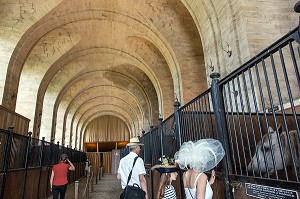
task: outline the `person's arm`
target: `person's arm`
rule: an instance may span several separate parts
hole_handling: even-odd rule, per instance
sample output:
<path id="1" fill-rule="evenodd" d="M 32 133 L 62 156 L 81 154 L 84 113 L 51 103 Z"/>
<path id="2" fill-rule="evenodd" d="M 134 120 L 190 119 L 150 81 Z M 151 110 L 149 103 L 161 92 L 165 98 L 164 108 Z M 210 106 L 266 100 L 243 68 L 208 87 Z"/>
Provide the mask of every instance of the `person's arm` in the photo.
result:
<path id="1" fill-rule="evenodd" d="M 143 192 L 144 190 L 146 194 L 145 199 L 148 199 L 147 185 L 146 180 L 144 174 L 140 174 L 139 177 L 140 182 Z"/>
<path id="2" fill-rule="evenodd" d="M 75 170 L 75 167 L 69 159 L 67 159 L 67 161 L 69 164 L 70 165 L 69 170 Z"/>
<path id="3" fill-rule="evenodd" d="M 197 190 L 196 193 L 197 194 L 196 197 L 198 199 L 205 199 L 206 187 L 207 180 L 207 176 L 204 172 L 203 175 L 202 173 L 196 183 Z"/>
<path id="4" fill-rule="evenodd" d="M 209 182 L 210 186 L 211 185 L 214 183 L 216 175 L 215 177 L 215 172 L 216 171 L 212 170 L 211 175 Z"/>
<path id="5" fill-rule="evenodd" d="M 51 174 L 50 181 L 50 191 L 52 191 L 52 187 L 54 175 L 54 173 L 53 169 Z"/>
<path id="6" fill-rule="evenodd" d="M 120 173 L 117 173 L 117 179 L 120 180 L 121 180 L 121 176 Z"/>

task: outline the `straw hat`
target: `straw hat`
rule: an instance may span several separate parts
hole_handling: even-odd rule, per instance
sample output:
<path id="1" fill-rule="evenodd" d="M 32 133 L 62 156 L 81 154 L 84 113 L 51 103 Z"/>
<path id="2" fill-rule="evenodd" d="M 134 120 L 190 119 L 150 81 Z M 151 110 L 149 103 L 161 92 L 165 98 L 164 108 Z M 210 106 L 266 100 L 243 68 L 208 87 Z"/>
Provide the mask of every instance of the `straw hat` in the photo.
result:
<path id="1" fill-rule="evenodd" d="M 202 139 L 195 142 L 190 141 L 183 143 L 179 151 L 176 152 L 174 156 L 175 160 L 178 164 L 181 169 L 190 168 L 191 168 L 198 172 L 204 172 L 208 171 L 212 169 L 221 161 L 225 154 L 225 152 L 223 148 L 221 143 L 217 140 L 211 139 Z"/>
<path id="2" fill-rule="evenodd" d="M 133 138 L 131 138 L 129 143 L 126 145 L 127 147 L 130 146 L 142 146 L 145 144 L 140 143 L 139 138 L 135 137 Z"/>

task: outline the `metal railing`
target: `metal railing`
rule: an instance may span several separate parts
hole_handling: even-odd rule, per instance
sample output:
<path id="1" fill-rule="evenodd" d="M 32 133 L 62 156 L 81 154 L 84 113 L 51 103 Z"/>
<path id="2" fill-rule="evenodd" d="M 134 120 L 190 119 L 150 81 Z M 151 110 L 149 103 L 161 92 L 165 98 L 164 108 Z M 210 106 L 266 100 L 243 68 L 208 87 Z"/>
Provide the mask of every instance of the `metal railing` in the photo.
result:
<path id="1" fill-rule="evenodd" d="M 1 170 L 0 171 L 1 175 L 0 186 L 1 190 L 0 194 L 0 198 L 7 198 L 7 193 L 14 193 L 14 198 L 26 198 L 26 194 L 27 188 L 33 186 L 32 184 L 35 184 L 34 193 L 29 193 L 37 195 L 30 198 L 40 198 L 43 194 L 43 197 L 49 193 L 49 179 L 52 165 L 57 164 L 61 154 L 67 154 L 72 163 L 78 165 L 85 162 L 86 158 L 86 154 L 80 151 L 59 145 L 59 142 L 56 144 L 44 141 L 44 137 L 42 140 L 32 138 L 30 133 L 26 136 L 14 133 L 12 127 L 8 131 L 0 129 L 0 151 L 2 155 L 0 157 Z M 77 178 L 82 177 L 84 174 L 83 169 L 77 168 L 72 176 L 73 178 L 69 175 L 69 182 L 73 182 Z M 23 175 L 22 179 L 14 183 L 15 188 L 11 186 L 6 186 L 7 180 L 11 181 L 15 178 L 20 179 L 19 175 Z M 37 180 L 28 175 L 29 169 L 34 176 L 37 177 Z M 47 175 L 42 174 L 47 171 Z M 41 185 L 42 182 L 47 184 Z M 45 187 L 45 191 L 41 189 Z M 45 175 L 47 179 L 45 180 Z"/>
<path id="2" fill-rule="evenodd" d="M 179 102 L 175 102 L 174 114 L 164 121 L 160 121 L 157 127 L 151 128 L 150 132 L 144 134 L 141 140 L 145 145 L 141 155 L 144 159 L 145 163 L 153 165 L 158 163 L 158 159 L 163 155 L 172 157 L 182 143 L 190 140 L 194 141 L 204 138 L 214 138 L 221 141 L 226 151 L 226 157 L 221 165 L 221 171 L 224 175 L 225 186 L 227 190 L 226 197 L 230 199 L 229 186 L 229 181 L 237 176 L 271 180 L 279 187 L 287 187 L 280 182 L 289 182 L 289 186 L 299 190 L 300 154 L 300 133 L 299 129 L 300 111 L 300 84 L 299 65 L 300 41 L 299 26 L 266 49 L 234 71 L 219 81 L 217 72 L 211 75 L 212 81 L 212 87 L 179 109 Z"/>

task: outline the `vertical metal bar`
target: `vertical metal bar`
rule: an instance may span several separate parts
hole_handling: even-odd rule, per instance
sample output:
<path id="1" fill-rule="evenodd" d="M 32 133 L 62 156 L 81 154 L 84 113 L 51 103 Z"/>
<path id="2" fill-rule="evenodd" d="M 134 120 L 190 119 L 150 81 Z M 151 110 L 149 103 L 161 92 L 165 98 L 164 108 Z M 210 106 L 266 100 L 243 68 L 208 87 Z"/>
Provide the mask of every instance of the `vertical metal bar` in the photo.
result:
<path id="1" fill-rule="evenodd" d="M 255 112 L 258 124 L 259 133 L 260 137 L 260 139 L 263 145 L 264 142 L 262 138 L 263 137 L 262 132 L 262 127 L 260 122 L 258 106 L 257 99 L 254 87 L 254 84 L 252 76 L 251 70 L 248 70 L 249 74 L 250 84 L 251 86 L 252 96 L 254 104 Z M 260 92 L 261 94 L 261 89 L 260 78 L 258 73 L 258 69 L 257 64 L 255 64 L 256 78 L 257 78 L 258 86 Z M 265 149 L 263 147 L 263 153 L 264 163 L 267 169 L 267 165 L 265 153 Z M 260 167 L 260 161 L 258 160 L 259 169 L 260 177 L 262 177 L 262 175 Z M 258 149 L 256 146 L 256 154 L 258 153 Z M 253 162 L 252 158 L 251 156 L 251 161 L 253 165 Z M 269 174 L 268 175 L 269 177 Z"/>
<path id="2" fill-rule="evenodd" d="M 182 143 L 181 142 L 181 134 L 180 127 L 179 116 L 179 112 L 180 102 L 177 100 L 175 100 L 174 105 L 174 119 L 175 129 L 176 137 L 177 145 L 177 149 L 179 149 L 180 148 Z"/>
<path id="3" fill-rule="evenodd" d="M 207 108 L 206 102 L 208 104 L 209 118 L 210 123 L 209 127 L 210 126 L 209 135 L 210 137 L 213 135 L 210 135 L 210 132 L 214 132 L 214 129 L 212 123 L 213 125 L 212 119 L 213 121 L 212 116 L 212 110 L 210 102 L 211 97 L 211 93 L 210 91 L 207 95 L 207 99 L 205 99 L 205 104 Z"/>
<path id="4" fill-rule="evenodd" d="M 295 72 L 297 78 L 298 86 L 299 88 L 300 86 L 300 77 L 298 68 L 294 52 L 293 47 L 291 41 L 289 41 L 289 46 L 291 53 L 291 55 L 292 59 Z"/>
<path id="5" fill-rule="evenodd" d="M 196 110 L 195 107 L 195 103 L 194 101 L 191 105 L 191 110 L 192 108 L 191 113 L 192 122 L 191 125 L 192 123 L 191 127 L 193 134 L 194 140 L 197 140 L 197 132 L 195 128 L 196 127 L 195 114 Z"/>
<path id="6" fill-rule="evenodd" d="M 59 162 L 60 152 L 60 148 L 59 143 L 61 142 L 57 141 L 57 146 L 56 144 L 57 150 L 56 159 L 56 163 Z"/>
<path id="7" fill-rule="evenodd" d="M 218 89 L 219 95 L 220 109 L 219 113 L 221 117 L 220 116 L 221 122 L 221 127 L 223 131 L 222 136 L 224 137 L 222 137 L 224 141 L 225 151 L 227 155 L 226 156 L 227 170 L 228 174 L 232 174 L 232 169 L 231 158 L 229 146 L 229 142 L 228 133 L 227 135 L 228 130 L 226 120 L 224 100 L 223 95 L 224 95 L 223 90 L 223 85 L 219 85 L 219 91 Z M 218 136 L 219 138 L 219 135 Z"/>
<path id="8" fill-rule="evenodd" d="M 266 114 L 266 110 L 265 106 L 263 93 L 262 88 L 260 77 L 258 69 L 258 65 L 256 64 L 255 63 L 255 68 L 257 79 L 258 86 L 259 90 L 260 97 L 262 109 L 264 114 L 264 118 L 267 126 L 267 129 L 269 129 L 268 123 L 268 119 Z M 268 168 L 268 164 L 266 160 L 265 154 L 266 154 L 264 147 L 262 147 L 263 151 L 264 156 L 264 160 L 266 167 L 267 177 L 269 178 L 270 177 L 269 170 L 267 168 Z M 262 136 L 261 134 L 261 138 L 262 146 L 264 145 L 264 141 Z M 278 176 L 276 171 L 276 177 L 278 180 Z M 269 134 L 268 132 L 268 136 L 269 138 Z"/>
<path id="9" fill-rule="evenodd" d="M 244 145 L 242 133 L 241 129 L 242 129 L 240 120 L 239 105 L 237 100 L 237 96 L 239 93 L 240 92 L 236 91 L 235 84 L 235 79 L 232 79 L 233 94 L 235 102 L 235 106 L 237 117 L 239 133 L 240 142 L 243 150 L 241 150 L 243 155 L 244 163 L 246 166 L 246 157 L 244 149 L 245 148 Z M 241 166 L 240 169 L 240 174 L 243 175 L 243 171 Z M 236 77 L 237 80 L 240 77 Z"/>
<path id="10" fill-rule="evenodd" d="M 151 159 L 151 168 L 154 164 L 153 159 L 154 155 L 153 157 L 153 148 L 154 150 L 153 141 L 153 127 L 151 124 L 149 133 L 150 135 L 150 146 L 152 150 L 149 149 L 150 153 L 151 157 L 150 155 Z"/>
<path id="11" fill-rule="evenodd" d="M 159 120 L 159 127 L 160 139 L 161 153 L 161 161 L 162 159 L 164 154 L 163 141 L 163 134 L 162 123 L 163 119 L 161 118 L 157 119 Z"/>
<path id="12" fill-rule="evenodd" d="M 252 115 L 252 110 L 250 104 L 249 96 L 248 93 L 248 89 L 245 76 L 245 75 L 244 71 L 242 74 L 243 78 L 244 91 L 245 93 L 247 106 L 248 108 L 249 117 L 252 131 L 251 130 L 254 141 L 254 145 L 255 149 L 257 148 L 255 135 L 253 122 Z M 249 139 L 248 138 L 248 143 L 250 156 L 250 160 L 253 157 L 251 152 Z M 254 166 L 253 168 L 253 163 L 251 160 L 252 164 L 251 165 L 252 169 L 252 173 L 255 178 Z M 260 166 L 258 163 L 258 165 L 260 171 Z M 252 69 L 247 69 L 250 70 Z M 248 172 L 248 167 L 247 170 Z M 250 73 L 251 75 L 251 72 Z"/>
<path id="13" fill-rule="evenodd" d="M 154 164 L 154 156 L 153 152 L 156 147 L 153 146 L 153 127 L 154 126 L 150 125 L 150 129 L 149 133 L 150 139 L 149 137 L 150 141 L 150 145 L 148 145 L 152 148 L 150 149 L 149 147 L 151 162 L 151 168 Z M 153 199 L 154 190 L 153 189 L 153 173 L 150 168 L 151 186 L 151 194 Z"/>
<path id="14" fill-rule="evenodd" d="M 44 155 L 43 151 L 44 149 L 45 137 L 42 137 L 42 141 L 40 151 L 39 158 L 40 162 L 39 163 L 40 167 L 39 171 L 38 186 L 37 199 L 39 198 L 40 191 L 40 187 L 41 177 L 43 165 L 42 165 L 44 157 L 43 155 Z"/>
<path id="15" fill-rule="evenodd" d="M 193 137 L 191 132 L 190 117 L 190 110 L 188 105 L 186 108 L 187 109 L 186 113 L 187 111 L 186 120 L 186 127 L 189 139 L 189 140 L 193 140 Z"/>
<path id="16" fill-rule="evenodd" d="M 297 182 L 299 182 L 298 174 L 296 165 L 295 160 L 295 155 L 293 154 L 296 154 L 294 150 L 295 150 L 294 147 L 292 149 L 291 144 L 291 139 L 289 133 L 288 127 L 285 114 L 280 91 L 280 89 L 278 86 L 279 91 L 278 93 L 280 100 L 279 100 L 281 108 L 282 116 L 283 114 L 285 128 L 287 132 L 287 136 L 289 144 L 289 149 L 291 153 L 293 166 L 294 170 L 294 173 L 296 177 Z M 285 63 L 284 58 L 282 53 L 282 49 L 280 47 L 279 51 L 281 63 L 285 80 L 287 89 L 288 91 L 290 102 L 291 104 L 292 102 L 291 106 L 295 106 L 293 104 L 293 101 L 292 92 L 291 92 L 288 78 Z M 294 120 L 296 124 L 296 128 L 298 129 L 298 140 L 300 140 L 299 128 L 297 122 L 295 109 L 292 108 Z M 299 75 L 299 71 L 295 71 L 298 72 L 298 77 Z M 278 83 L 277 81 L 276 83 Z"/>
<path id="17" fill-rule="evenodd" d="M 202 128 L 201 127 L 201 114 L 200 110 L 201 110 L 199 102 L 201 100 L 197 99 L 199 100 L 196 100 L 196 110 L 198 121 L 196 125 L 197 127 L 197 133 L 198 131 L 196 138 L 197 140 L 200 139 L 199 133 L 200 134 Z"/>
<path id="18" fill-rule="evenodd" d="M 8 130 L 7 138 L 6 143 L 7 143 L 5 153 L 3 164 L 3 174 L 2 183 L 2 187 L 0 195 L 0 199 L 3 199 L 4 197 L 5 187 L 7 174 L 8 170 L 8 166 L 10 158 L 11 145 L 12 141 L 13 133 L 13 128 L 15 127 L 9 127 Z"/>
<path id="19" fill-rule="evenodd" d="M 52 172 L 50 168 L 52 162 L 53 150 L 52 151 L 53 145 L 55 145 L 51 140 L 50 145 L 50 161 L 49 161 L 47 169 L 48 169 L 47 182 L 46 189 L 46 193 L 45 191 L 46 195 L 47 195 L 49 188 L 50 172 Z"/>
<path id="20" fill-rule="evenodd" d="M 292 111 L 295 123 L 296 128 L 298 135 L 298 139 L 300 139 L 300 132 L 299 127 L 296 116 L 296 112 L 293 100 L 293 98 L 290 85 L 288 79 L 288 77 L 285 65 L 282 65 L 283 69 L 283 73 L 286 81 L 285 81 L 289 97 Z M 297 64 L 294 64 L 295 69 L 296 67 L 295 71 L 298 79 L 298 81 L 300 81 L 299 72 L 298 68 L 297 68 Z M 295 57 L 293 55 L 293 61 L 295 61 Z M 300 83 L 298 83 L 299 85 L 300 88 Z"/>
<path id="21" fill-rule="evenodd" d="M 216 121 L 218 136 L 224 148 L 227 155 L 226 156 L 222 161 L 224 171 L 225 191 L 225 195 L 226 199 L 230 199 L 233 198 L 232 193 L 230 190 L 229 183 L 229 177 L 228 179 L 230 161 L 229 156 L 228 140 L 226 139 L 225 134 L 227 134 L 226 124 L 225 119 L 223 100 L 221 100 L 222 93 L 220 91 L 220 87 L 218 83 L 220 75 L 219 73 L 212 73 L 210 76 L 212 79 L 211 91 L 213 103 L 214 111 L 216 117 Z"/>
<path id="22" fill-rule="evenodd" d="M 24 167 L 25 168 L 24 175 L 24 181 L 22 191 L 21 198 L 24 199 L 25 195 L 26 183 L 27 176 L 28 164 L 28 159 L 29 153 L 31 142 L 31 138 L 32 132 L 29 132 L 28 135 L 27 143 L 26 148 L 25 160 Z"/>
<path id="23" fill-rule="evenodd" d="M 237 138 L 237 134 L 235 122 L 234 118 L 233 109 L 232 101 L 231 96 L 230 84 L 228 82 L 227 86 L 229 99 L 230 105 L 231 114 L 231 118 L 233 129 L 235 139 L 236 145 L 235 143 L 236 149 L 238 160 L 240 171 L 241 169 L 241 162 L 240 158 L 239 145 Z M 238 170 L 236 170 L 237 173 Z M 237 167 L 235 168 L 237 169 Z"/>
<path id="24" fill-rule="evenodd" d="M 203 120 L 203 125 L 205 133 L 205 138 L 211 138 L 210 132 L 211 132 L 209 123 L 208 116 L 207 106 L 206 101 L 206 96 L 209 94 L 205 94 L 205 95 L 201 97 L 202 101 L 202 106 L 203 118 L 202 116 Z"/>
<path id="25" fill-rule="evenodd" d="M 178 129 L 180 133 L 180 144 L 184 143 L 183 142 L 182 126 L 182 111 L 180 108 L 178 111 Z"/>
<path id="26" fill-rule="evenodd" d="M 277 127 L 276 117 L 274 111 L 272 95 L 270 85 L 269 86 L 268 74 L 266 68 L 265 60 L 263 58 L 262 61 L 262 66 L 264 74 L 266 86 L 267 87 L 267 91 L 271 107 L 272 111 L 272 114 L 275 121 L 276 129 L 277 134 L 278 134 L 277 130 L 278 126 Z M 275 171 L 276 177 L 277 181 L 278 179 L 278 175 L 276 163 L 275 159 L 274 152 L 271 139 L 270 138 L 270 132 L 268 132 L 268 138 L 270 143 L 271 153 L 273 163 L 273 167 Z M 269 125 L 267 122 L 267 129 L 269 129 Z M 266 109 L 264 109 L 264 112 L 266 112 Z M 282 156 L 282 153 L 281 154 Z"/>
<path id="27" fill-rule="evenodd" d="M 191 131 L 192 133 L 191 129 L 190 116 L 191 115 L 189 106 L 186 106 L 186 111 L 187 109 L 186 114 L 186 127 L 189 138 L 189 140 L 193 140 L 193 137 Z"/>
<path id="28" fill-rule="evenodd" d="M 277 140 L 279 144 L 280 153 L 282 162 L 283 162 L 284 170 L 286 176 L 286 180 L 288 180 L 288 175 L 286 167 L 285 159 L 284 154 L 282 150 L 282 146 L 279 133 L 277 130 L 278 128 L 276 116 L 275 114 L 273 100 L 271 105 L 272 109 L 272 112 L 274 119 L 276 127 L 276 130 Z M 282 110 L 283 117 L 285 117 L 284 111 L 282 109 L 283 109 L 283 105 L 282 101 L 280 88 L 278 80 L 277 72 L 275 66 L 274 57 L 273 59 L 273 54 L 270 54 L 271 63 L 273 72 L 273 76 L 274 76 L 277 93 L 278 97 L 281 107 L 281 112 Z M 286 130 L 288 131 L 287 125 L 286 124 L 286 120 L 285 122 Z M 279 51 L 281 51 L 281 48 L 279 48 Z M 282 59 L 283 59 L 283 57 L 281 57 Z M 288 138 L 289 140 L 289 135 Z M 289 147 L 290 149 L 290 144 Z M 293 154 L 292 155 L 293 157 Z M 295 167 L 294 168 L 295 170 Z"/>
<path id="29" fill-rule="evenodd" d="M 247 144 L 250 156 L 250 158 L 252 157 L 250 147 L 249 136 L 248 132 L 246 119 L 245 116 L 245 112 L 244 108 L 245 110 L 244 102 L 242 94 L 243 94 L 241 90 L 241 87 L 239 77 L 237 79 L 238 87 L 238 91 L 240 99 L 241 106 L 244 125 L 246 137 L 247 139 Z M 245 162 L 245 166 L 247 169 L 246 157 L 244 161 Z M 248 171 L 246 168 L 246 174 L 248 177 Z M 242 144 L 244 140 L 243 138 L 242 142 Z M 247 92 L 246 90 L 243 92 Z M 241 77 L 245 78 L 244 76 Z M 243 72 L 242 75 L 244 74 Z M 245 152 L 244 155 L 245 157 Z"/>
<path id="30" fill-rule="evenodd" d="M 181 122 L 180 122 L 182 129 L 182 142 L 185 142 L 186 138 L 185 123 L 185 114 L 186 116 L 185 111 L 186 113 L 185 108 L 182 108 L 180 112 L 180 114 L 182 117 L 181 118 Z"/>
<path id="31" fill-rule="evenodd" d="M 180 115 L 179 117 L 179 112 L 180 102 L 176 99 L 174 103 L 174 114 L 175 128 L 176 136 L 177 150 L 179 150 L 179 147 L 180 149 L 182 143 L 181 142 L 181 135 L 179 119 Z M 184 188 L 183 178 L 183 174 L 182 169 L 179 173 L 180 177 L 180 184 L 181 194 L 185 193 Z"/>
<path id="32" fill-rule="evenodd" d="M 230 143 L 232 143 L 230 146 L 231 146 L 231 149 L 233 157 L 232 160 L 233 158 L 234 167 L 235 171 L 234 174 L 237 174 L 237 170 L 235 158 L 235 154 L 233 144 L 232 133 L 230 122 L 228 110 L 228 103 L 229 103 L 227 99 L 226 93 L 226 88 L 225 87 L 226 85 L 224 85 L 223 84 L 224 102 L 224 109 L 226 113 L 225 116 L 227 120 L 228 134 L 229 132 L 230 139 Z M 228 94 L 230 95 L 230 93 L 227 93 Z M 228 85 L 227 83 L 227 87 Z"/>

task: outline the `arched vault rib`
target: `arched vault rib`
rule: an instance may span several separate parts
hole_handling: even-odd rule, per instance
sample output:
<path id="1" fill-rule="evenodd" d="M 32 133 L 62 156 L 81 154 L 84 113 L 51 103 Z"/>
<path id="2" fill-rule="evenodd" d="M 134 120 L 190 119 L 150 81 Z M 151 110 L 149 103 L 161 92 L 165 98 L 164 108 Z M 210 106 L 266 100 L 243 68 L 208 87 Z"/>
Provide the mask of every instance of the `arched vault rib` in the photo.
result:
<path id="1" fill-rule="evenodd" d="M 79 114 L 80 110 L 84 107 L 82 106 L 90 106 L 87 104 L 91 103 L 91 104 L 96 101 L 97 102 L 95 103 L 100 102 L 102 103 L 98 103 L 99 104 L 103 103 L 101 102 L 103 101 L 102 98 L 115 99 L 118 101 L 115 103 L 119 104 L 120 103 L 116 103 L 119 101 L 124 104 L 125 104 L 125 108 L 130 110 L 134 115 L 136 115 L 140 124 L 139 126 L 142 126 L 143 122 L 144 124 L 144 119 L 142 113 L 143 112 L 138 112 L 134 109 L 132 107 L 128 102 L 123 99 L 115 96 L 97 96 L 84 102 L 82 104 L 75 112 L 73 117 L 75 117 L 76 114 Z M 72 123 L 71 126 L 69 133 L 70 133 L 70 138 L 69 143 L 72 144 L 72 136 L 73 138 L 72 129 Z M 67 115 L 65 115 L 63 129 L 66 129 Z M 63 139 L 65 136 L 66 135 L 63 135 Z M 64 130 L 63 132 L 65 132 Z M 66 133 L 68 133 L 67 131 Z"/>
<path id="2" fill-rule="evenodd" d="M 61 16 L 58 16 L 60 20 L 58 22 L 55 26 L 51 26 L 53 21 L 48 21 L 40 25 L 34 26 L 25 33 L 19 43 L 21 45 L 16 47 L 9 64 L 8 71 L 8 77 L 6 80 L 5 89 L 3 99 L 3 105 L 10 107 L 15 107 L 15 104 L 10 106 L 11 100 L 7 100 L 7 95 L 12 93 L 15 90 L 17 90 L 16 84 L 12 84 L 12 79 L 19 81 L 20 74 L 24 63 L 25 58 L 35 44 L 30 40 L 26 39 L 32 35 L 39 35 L 34 40 L 37 42 L 40 38 L 52 30 L 60 26 L 62 26 L 68 23 L 72 23 L 72 21 L 67 21 L 73 18 L 68 15 L 67 20 L 61 20 L 65 17 Z M 181 83 L 179 83 L 180 79 L 178 76 L 180 76 L 180 72 L 177 60 L 175 54 L 170 47 L 167 42 L 158 32 L 154 32 L 153 27 L 149 28 L 146 23 L 145 25 L 142 21 L 135 19 L 132 23 L 134 22 L 138 24 L 132 26 L 132 28 L 142 32 L 149 37 L 151 42 L 155 42 L 155 46 L 159 46 L 160 51 L 165 57 L 169 67 L 176 67 L 176 70 L 169 70 L 171 71 L 174 83 L 174 88 L 179 90 L 175 92 L 177 92 L 181 97 Z M 21 52 L 24 57 L 20 60 L 17 58 Z M 76 19 L 76 21 L 83 20 L 91 20 L 91 15 L 90 18 L 84 19 Z M 97 14 L 102 12 L 107 12 L 102 10 L 97 10 Z M 124 21 L 128 20 L 132 20 L 134 18 L 128 17 Z M 23 52 L 23 46 L 27 51 Z M 93 15 L 96 20 L 97 16 Z M 118 14 L 117 12 L 112 14 Z M 84 16 L 83 14 L 78 16 Z M 81 11 L 84 12 L 89 12 L 87 11 Z M 14 71 L 14 73 L 11 72 Z"/>
<path id="3" fill-rule="evenodd" d="M 127 125 L 129 129 L 130 135 L 133 135 L 132 128 L 130 130 L 129 126 L 130 127 L 128 122 L 126 118 L 122 118 L 124 117 L 113 111 L 100 111 L 102 112 L 97 112 L 90 116 L 86 120 L 80 129 L 80 138 L 79 143 L 78 143 L 80 147 L 83 147 L 83 142 L 84 134 L 83 136 L 82 132 L 85 132 L 86 127 L 88 126 L 91 121 L 98 117 L 100 117 L 106 115 L 110 115 L 118 117 L 124 121 Z M 127 140 L 123 140 L 125 141 L 129 141 L 129 139 Z"/>
<path id="4" fill-rule="evenodd" d="M 80 132 L 81 137 L 80 140 L 82 140 L 82 136 L 83 128 L 84 127 L 87 125 L 88 121 L 89 118 L 93 115 L 97 113 L 101 113 L 103 111 L 115 110 L 115 111 L 124 117 L 128 119 L 127 120 L 131 125 L 131 136 L 137 136 L 138 134 L 138 128 L 135 123 L 135 119 L 131 117 L 129 113 L 126 110 L 119 106 L 107 104 L 102 104 L 87 111 L 80 117 L 76 127 L 76 130 L 78 133 L 79 129 L 79 125 L 81 125 Z"/>
<path id="5" fill-rule="evenodd" d="M 76 88 L 76 84 L 81 85 L 78 89 L 74 91 L 76 96 L 76 93 L 80 93 L 84 87 L 91 87 L 90 83 L 82 83 L 88 78 L 93 84 L 92 78 L 94 79 L 105 78 L 105 75 L 108 75 L 113 74 L 114 78 L 121 82 L 114 82 L 113 86 L 114 85 L 118 85 L 122 87 L 121 88 L 125 90 L 129 89 L 134 93 L 138 94 L 138 90 L 130 87 L 126 87 L 123 83 L 122 79 L 129 82 L 133 83 L 133 85 L 137 85 L 137 87 L 141 91 L 139 95 L 142 94 L 144 97 L 146 103 L 143 107 L 148 109 L 145 112 L 147 117 L 149 117 L 150 112 L 148 111 L 151 110 L 151 105 L 147 96 L 147 95 L 141 86 L 131 78 L 122 74 L 118 73 L 114 71 L 95 71 L 80 75 L 74 78 L 66 84 L 64 88 L 62 88 L 56 100 L 53 111 L 53 122 L 52 126 L 55 127 L 54 123 L 57 123 L 57 113 L 58 107 L 64 97 L 69 95 L 65 95 L 69 89 L 73 87 Z M 111 80 L 112 78 L 111 77 L 107 78 L 107 79 Z M 83 84 L 83 88 L 80 88 L 82 84 Z M 52 129 L 53 133 L 55 129 Z"/>
<path id="6" fill-rule="evenodd" d="M 109 110 L 104 111 L 102 110 L 101 112 L 97 112 L 92 115 L 88 118 L 87 118 L 86 122 L 87 126 L 90 122 L 91 121 L 98 117 L 105 116 L 105 115 L 109 115 L 117 117 L 124 121 L 127 126 L 128 129 L 130 134 L 134 134 L 132 132 L 133 127 L 125 117 L 119 113 L 112 110 L 107 111 Z M 83 141 L 82 140 L 83 138 L 81 133 L 82 131 L 79 132 L 75 129 L 74 131 L 76 135 L 74 143 L 75 143 L 76 148 L 81 149 Z M 81 127 L 80 129 L 85 129 L 85 127 Z M 79 142 L 78 140 L 79 137 Z"/>
<path id="7" fill-rule="evenodd" d="M 131 101 L 131 103 L 130 103 L 134 110 L 136 110 L 141 113 L 143 118 L 145 118 L 145 116 L 141 106 L 139 102 L 135 96 L 128 92 L 117 87 L 107 86 L 95 86 L 87 89 L 76 96 L 70 103 L 66 111 L 66 114 L 70 112 L 68 111 L 71 110 L 71 107 L 74 107 L 75 111 L 73 110 L 72 122 L 70 123 L 73 125 L 76 116 L 79 110 L 84 102 L 85 101 L 89 100 L 89 96 L 84 93 L 99 93 L 95 96 L 97 97 L 101 97 L 100 94 L 103 95 L 107 96 L 108 95 L 112 95 L 112 93 L 117 93 L 125 99 L 127 100 L 127 102 Z M 73 131 L 73 128 L 70 129 Z M 79 103 L 75 102 L 79 101 Z"/>
<path id="8" fill-rule="evenodd" d="M 38 92 L 36 106 L 35 120 L 35 124 L 40 124 L 39 110 L 41 110 L 43 105 L 43 100 L 45 95 L 46 89 L 49 85 L 50 81 L 48 80 L 52 80 L 55 74 L 63 67 L 70 63 L 71 61 L 75 61 L 78 57 L 90 55 L 96 53 L 107 53 L 116 56 L 120 56 L 125 58 L 131 61 L 128 63 L 132 63 L 136 66 L 137 66 L 143 70 L 147 69 L 146 63 L 145 63 L 140 59 L 132 55 L 118 49 L 105 48 L 97 47 L 98 48 L 85 49 L 77 52 L 73 52 L 72 54 L 65 55 L 55 62 L 51 68 L 51 70 L 49 69 L 43 78 L 40 85 Z M 147 76 L 151 79 L 149 80 L 153 79 L 156 81 L 151 80 L 156 90 L 158 98 L 159 105 L 158 109 L 159 107 L 160 113 L 163 108 L 162 101 L 162 95 L 168 91 L 162 91 L 160 84 L 157 79 L 153 76 Z M 38 133 L 38 130 L 35 125 L 33 131 Z"/>

